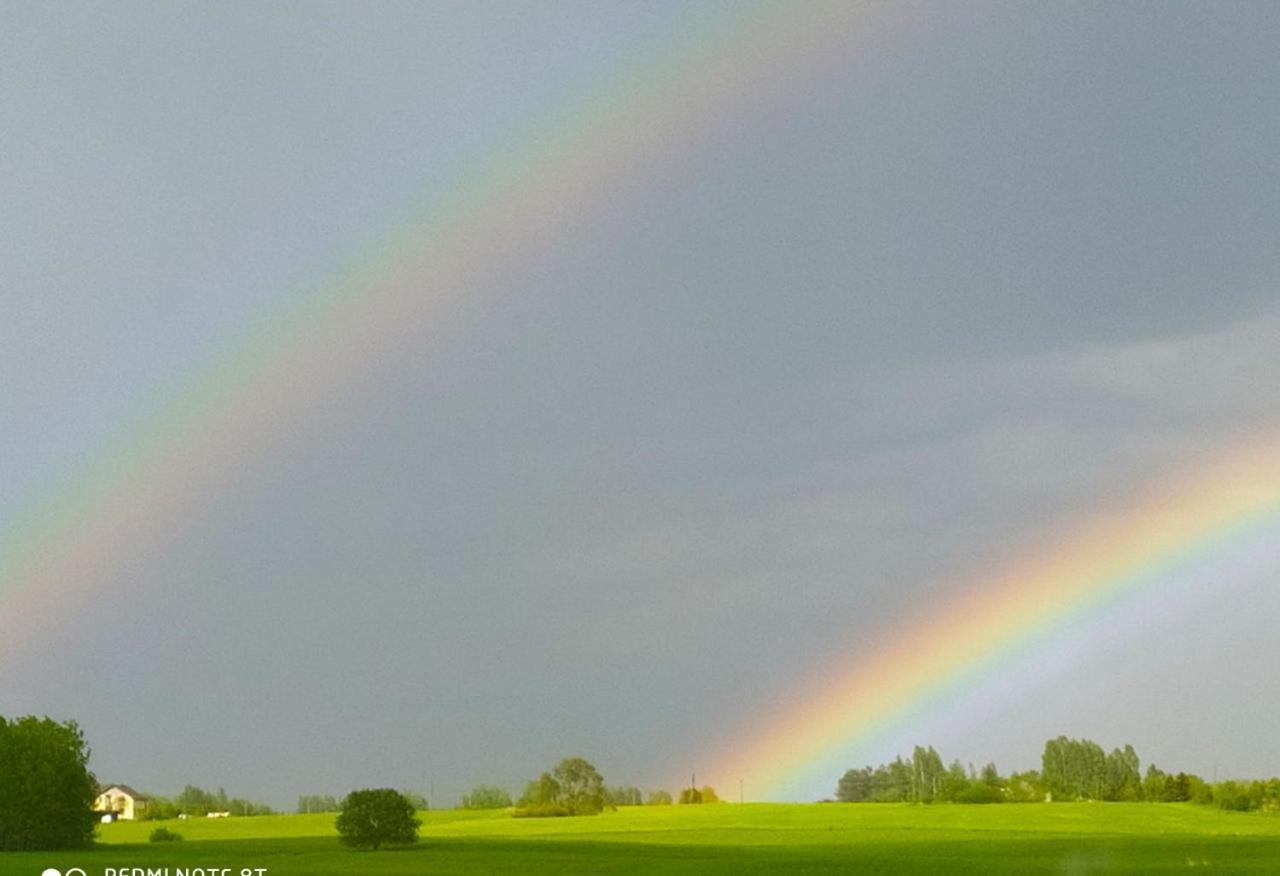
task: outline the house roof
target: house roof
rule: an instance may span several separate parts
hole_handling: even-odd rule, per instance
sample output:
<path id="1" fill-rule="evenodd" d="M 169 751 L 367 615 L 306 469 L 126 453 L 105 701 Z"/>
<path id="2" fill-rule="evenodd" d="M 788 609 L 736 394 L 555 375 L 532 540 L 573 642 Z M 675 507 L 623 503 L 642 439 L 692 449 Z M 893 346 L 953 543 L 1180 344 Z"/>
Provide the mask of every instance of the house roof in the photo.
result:
<path id="1" fill-rule="evenodd" d="M 148 799 L 147 795 L 141 793 L 124 784 L 101 785 L 98 791 L 99 796 L 113 790 L 121 791 L 135 800 L 144 800 Z"/>

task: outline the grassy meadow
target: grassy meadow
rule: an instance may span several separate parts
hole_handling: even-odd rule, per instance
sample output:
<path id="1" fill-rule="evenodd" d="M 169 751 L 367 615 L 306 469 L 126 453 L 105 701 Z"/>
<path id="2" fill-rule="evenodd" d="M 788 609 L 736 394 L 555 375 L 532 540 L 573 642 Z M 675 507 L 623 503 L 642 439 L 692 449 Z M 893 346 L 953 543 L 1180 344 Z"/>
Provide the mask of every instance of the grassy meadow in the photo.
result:
<path id="1" fill-rule="evenodd" d="M 82 853 L 0 853 L 0 874 L 40 874 L 45 867 L 82 867 L 89 876 L 103 876 L 104 868 L 227 867 L 238 875 L 242 869 L 266 868 L 267 874 L 452 874 L 475 873 L 582 874 L 831 873 L 1168 873 L 1173 872 L 1280 873 L 1280 816 L 1266 813 L 1233 813 L 1191 804 L 1080 803 L 982 806 L 882 804 L 770 804 L 634 807 L 582 818 L 512 819 L 507 812 L 434 811 L 422 813 L 421 842 L 414 848 L 374 852 L 350 850 L 337 843 L 332 814 L 175 821 L 162 824 L 184 835 L 183 843 L 151 844 L 146 841 L 158 822 L 101 825 L 97 847 Z"/>

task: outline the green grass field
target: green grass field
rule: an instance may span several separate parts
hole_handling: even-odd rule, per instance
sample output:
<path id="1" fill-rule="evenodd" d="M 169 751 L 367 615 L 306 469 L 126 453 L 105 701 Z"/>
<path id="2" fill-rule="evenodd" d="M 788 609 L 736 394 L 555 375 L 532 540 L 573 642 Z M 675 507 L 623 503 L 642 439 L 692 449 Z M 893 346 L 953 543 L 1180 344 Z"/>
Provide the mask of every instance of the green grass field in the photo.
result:
<path id="1" fill-rule="evenodd" d="M 98 846 L 82 853 L 0 853 L 0 873 L 38 875 L 47 867 L 82 867 L 88 876 L 103 876 L 106 868 L 194 867 L 244 869 L 265 868 L 269 876 L 313 874 L 433 874 L 846 873 L 1167 873 L 1171 872 L 1280 873 L 1280 815 L 1228 812 L 1187 804 L 1072 804 L 973 806 L 723 804 L 703 807 L 636 807 L 584 818 L 512 819 L 506 812 L 424 812 L 420 844 L 411 849 L 370 852 L 346 849 L 337 843 L 332 814 L 165 822 L 186 838 L 179 844 L 149 844 L 146 839 L 158 823 L 122 823 L 100 827 Z"/>

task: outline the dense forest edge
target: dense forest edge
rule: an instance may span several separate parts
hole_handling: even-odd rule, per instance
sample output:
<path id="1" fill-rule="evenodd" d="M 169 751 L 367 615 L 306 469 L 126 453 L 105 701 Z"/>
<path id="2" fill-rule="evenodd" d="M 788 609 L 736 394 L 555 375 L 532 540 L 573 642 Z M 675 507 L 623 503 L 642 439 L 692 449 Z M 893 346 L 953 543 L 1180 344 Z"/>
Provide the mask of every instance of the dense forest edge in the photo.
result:
<path id="1" fill-rule="evenodd" d="M 1280 778 L 1211 781 L 1187 772 L 1167 773 L 1152 762 L 1143 773 L 1139 756 L 1130 744 L 1107 753 L 1096 741 L 1060 736 L 1045 743 L 1040 769 L 1001 775 L 994 762 L 977 769 L 954 759 L 948 767 L 933 747 L 916 746 L 909 760 L 899 757 L 890 763 L 846 770 L 837 783 L 835 800 L 843 803 L 884 802 L 986 804 L 1073 801 L 1142 802 L 1190 802 L 1233 811 L 1280 811 Z"/>

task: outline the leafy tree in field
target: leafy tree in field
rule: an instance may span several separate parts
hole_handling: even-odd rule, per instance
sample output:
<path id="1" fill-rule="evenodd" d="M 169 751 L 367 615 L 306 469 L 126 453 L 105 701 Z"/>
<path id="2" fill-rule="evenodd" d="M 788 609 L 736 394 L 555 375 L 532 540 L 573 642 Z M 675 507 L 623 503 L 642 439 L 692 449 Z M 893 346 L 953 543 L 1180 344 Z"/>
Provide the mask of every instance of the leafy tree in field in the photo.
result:
<path id="1" fill-rule="evenodd" d="M 647 801 L 647 805 L 671 805 L 673 801 L 672 795 L 668 792 L 664 790 L 654 790 L 649 793 Z"/>
<path id="2" fill-rule="evenodd" d="M 560 795 L 559 802 L 566 806 L 574 815 L 597 814 L 602 811 L 605 805 L 605 791 L 603 778 L 594 766 L 584 759 L 575 757 L 563 759 L 553 772 L 553 777 L 560 787 Z"/>
<path id="3" fill-rule="evenodd" d="M 96 795 L 96 781 L 87 768 L 89 752 L 81 732 L 75 722 L 59 723 L 47 718 L 24 717 L 10 721 L 0 718 L 0 850 L 47 850 L 83 847 L 91 841 L 97 816 L 90 810 Z"/>
<path id="4" fill-rule="evenodd" d="M 1180 772 L 1167 780 L 1162 798 L 1164 802 L 1188 802 L 1191 798 L 1191 778 L 1187 773 Z"/>
<path id="5" fill-rule="evenodd" d="M 467 795 L 463 796 L 462 807 L 468 809 L 482 810 L 507 808 L 511 806 L 512 802 L 508 793 L 499 787 L 488 785 L 478 785 Z"/>
<path id="6" fill-rule="evenodd" d="M 1074 740 L 1062 737 L 1046 742 L 1042 763 L 1042 773 L 1044 781 L 1054 799 L 1062 800 L 1083 799 L 1103 799 L 1106 785 L 1106 756 L 1100 746 L 1089 740 Z"/>
<path id="7" fill-rule="evenodd" d="M 968 792 L 969 788 L 974 782 L 962 763 L 956 758 L 940 778 L 940 790 L 937 798 L 947 801 L 957 801 Z M 918 802 L 930 802 L 929 798 Z"/>
<path id="8" fill-rule="evenodd" d="M 971 778 L 967 786 L 950 798 L 954 802 L 970 804 L 981 804 L 1009 802 L 1012 798 L 1008 787 L 1009 783 L 999 775 L 998 769 L 994 763 L 988 763 L 982 768 L 981 772 Z"/>
<path id="9" fill-rule="evenodd" d="M 1039 772 L 1034 770 L 1010 774 L 1008 785 L 1008 802 L 1022 803 L 1043 802 L 1047 792 Z"/>
<path id="10" fill-rule="evenodd" d="M 713 804 L 722 802 L 712 786 L 704 786 L 700 791 L 703 804 Z"/>
<path id="11" fill-rule="evenodd" d="M 394 788 L 355 790 L 343 800 L 341 811 L 335 823 L 341 842 L 351 846 L 378 849 L 383 845 L 416 843 L 417 829 L 421 822 L 416 818 L 413 804 Z"/>
<path id="12" fill-rule="evenodd" d="M 860 769 L 848 769 L 837 783 L 836 799 L 841 802 L 851 803 L 871 800 L 874 794 L 873 773 L 872 767 L 868 766 Z"/>
<path id="13" fill-rule="evenodd" d="M 679 799 L 679 804 L 702 804 L 703 800 L 701 791 L 695 787 L 688 787 L 681 791 Z"/>
<path id="14" fill-rule="evenodd" d="M 885 793 L 884 800 L 894 802 L 904 802 L 912 800 L 912 767 L 898 756 L 887 768 L 889 783 Z"/>
<path id="15" fill-rule="evenodd" d="M 537 779 L 528 784 L 519 802 L 520 807 L 515 814 L 519 817 L 531 817 L 598 814 L 606 806 L 606 794 L 603 778 L 593 765 L 584 759 L 575 757 L 562 760 L 551 773 L 544 773 Z"/>
<path id="16" fill-rule="evenodd" d="M 910 788 L 909 799 L 915 802 L 930 802 L 942 792 L 943 779 L 945 771 L 940 756 L 931 746 L 927 749 L 917 745 L 914 749 L 911 764 Z"/>
<path id="17" fill-rule="evenodd" d="M 1143 799 L 1153 802 L 1163 802 L 1168 776 L 1153 763 L 1148 766 L 1142 785 L 1142 793 Z"/>
<path id="18" fill-rule="evenodd" d="M 1110 801 L 1136 801 L 1142 797 L 1142 781 L 1139 758 L 1131 745 L 1126 745 L 1123 751 L 1116 749 L 1106 756 L 1104 767 L 1104 787 L 1102 799 Z"/>

